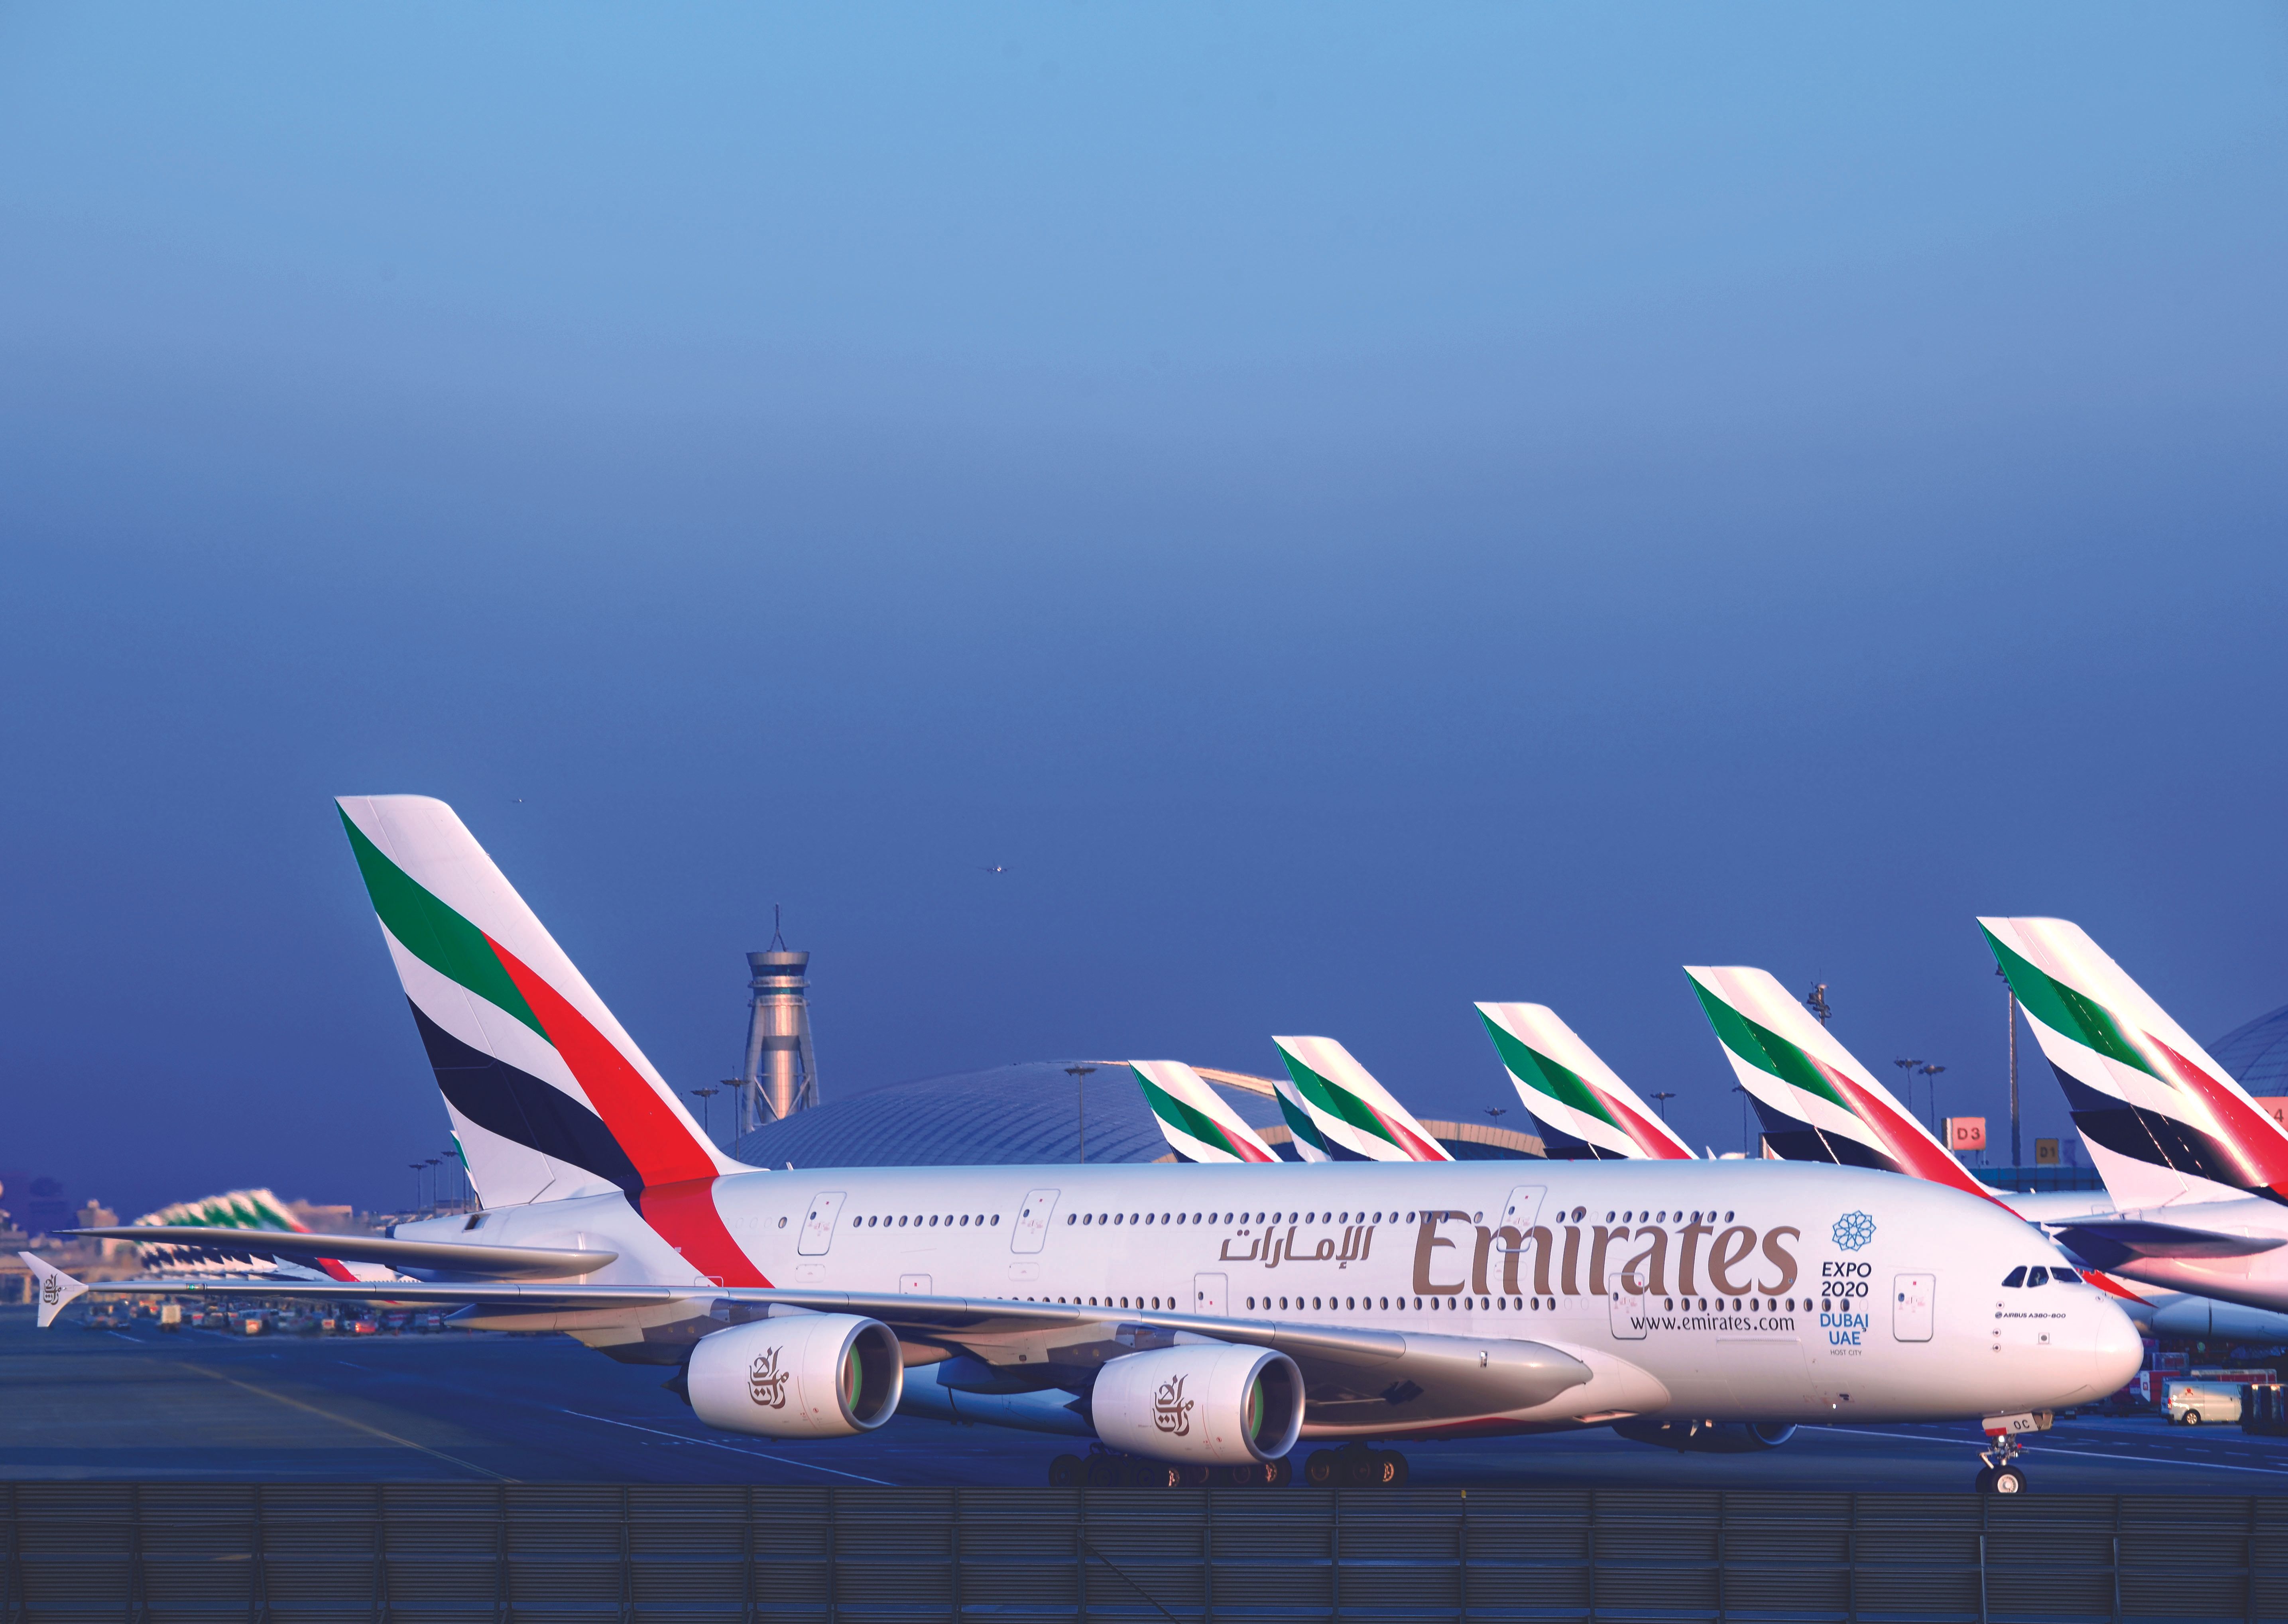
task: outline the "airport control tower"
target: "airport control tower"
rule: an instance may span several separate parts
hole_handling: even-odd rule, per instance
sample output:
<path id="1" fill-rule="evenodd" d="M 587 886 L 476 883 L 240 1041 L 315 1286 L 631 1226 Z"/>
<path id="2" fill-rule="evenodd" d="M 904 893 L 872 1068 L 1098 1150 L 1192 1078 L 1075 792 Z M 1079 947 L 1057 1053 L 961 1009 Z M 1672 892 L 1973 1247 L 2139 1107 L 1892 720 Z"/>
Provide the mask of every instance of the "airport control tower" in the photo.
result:
<path id="1" fill-rule="evenodd" d="M 751 970 L 751 1011 L 741 1088 L 740 1133 L 745 1133 L 819 1104 L 814 1049 L 806 994 L 808 952 L 787 950 L 782 936 L 775 933 L 770 949 L 746 955 Z"/>

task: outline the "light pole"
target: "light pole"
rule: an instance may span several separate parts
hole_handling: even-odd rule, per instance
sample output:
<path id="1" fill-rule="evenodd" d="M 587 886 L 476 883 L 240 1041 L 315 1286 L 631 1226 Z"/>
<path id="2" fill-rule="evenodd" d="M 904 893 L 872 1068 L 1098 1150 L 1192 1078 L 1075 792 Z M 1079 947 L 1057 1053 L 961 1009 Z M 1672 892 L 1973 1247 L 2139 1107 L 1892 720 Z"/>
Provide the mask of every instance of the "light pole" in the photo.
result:
<path id="1" fill-rule="evenodd" d="M 1921 1073 L 1928 1081 L 1931 1133 L 1935 1137 L 1939 1131 L 1935 1099 L 1935 1077 L 1948 1069 L 1944 1065 L 1931 1063 L 1920 1066 Z"/>
<path id="2" fill-rule="evenodd" d="M 457 1147 L 449 1147 L 440 1153 L 441 1159 L 445 1164 L 456 1166 L 457 1171 L 457 1197 L 455 1211 L 458 1211 L 463 1204 L 458 1191 L 460 1175 L 465 1173 Z"/>
<path id="3" fill-rule="evenodd" d="M 1085 1164 L 1085 1152 L 1084 1078 L 1097 1068 L 1092 1066 L 1076 1064 L 1064 1068 L 1067 1073 L 1074 1077 L 1076 1084 L 1078 1161 Z"/>
<path id="4" fill-rule="evenodd" d="M 441 1158 L 432 1156 L 425 1161 L 424 1166 L 432 1169 L 431 1183 L 431 1194 L 429 1209 L 433 1216 L 438 1204 L 438 1192 L 436 1175 L 433 1170 L 441 1164 Z"/>
<path id="5" fill-rule="evenodd" d="M 1665 1124 L 1665 1102 L 1676 1097 L 1674 1091 L 1656 1091 L 1653 1096 L 1657 1104 L 1656 1108 L 1659 1112 L 1663 1121 Z"/>
<path id="6" fill-rule="evenodd" d="M 1826 999 L 1827 983 L 1816 983 L 1802 1002 L 1819 1021 L 1823 1027 L 1826 1026 L 1832 1013 Z"/>
<path id="7" fill-rule="evenodd" d="M 1998 964 L 1995 974 L 2005 979 L 2008 1009 L 2008 1090 L 2011 1163 L 2014 1169 L 2021 1165 L 2020 1100 L 2017 1052 L 2018 1002 L 2014 990 Z"/>
<path id="8" fill-rule="evenodd" d="M 420 1189 L 421 1174 L 427 1163 L 416 1161 L 409 1164 L 415 1176 L 415 1200 L 409 1210 L 409 1214 L 418 1212 L 421 1204 Z"/>
<path id="9" fill-rule="evenodd" d="M 711 1116 L 711 1098 L 720 1090 L 717 1085 L 687 1090 L 694 1096 L 703 1100 L 703 1129 L 712 1144 Z"/>
<path id="10" fill-rule="evenodd" d="M 1911 1115 L 1913 1108 L 1911 1096 L 1915 1070 L 1921 1063 L 1919 1059 L 1902 1057 L 1895 1058 L 1894 1065 L 1903 1072 L 1903 1085 L 1908 1089 L 1909 1096 L 1906 1103 Z"/>
<path id="11" fill-rule="evenodd" d="M 1743 1124 L 1743 1141 L 1744 1153 L 1751 1151 L 1748 1115 L 1749 1100 L 1748 1092 L 1744 1085 L 1735 1084 L 1731 1090 L 1740 1096 Z"/>

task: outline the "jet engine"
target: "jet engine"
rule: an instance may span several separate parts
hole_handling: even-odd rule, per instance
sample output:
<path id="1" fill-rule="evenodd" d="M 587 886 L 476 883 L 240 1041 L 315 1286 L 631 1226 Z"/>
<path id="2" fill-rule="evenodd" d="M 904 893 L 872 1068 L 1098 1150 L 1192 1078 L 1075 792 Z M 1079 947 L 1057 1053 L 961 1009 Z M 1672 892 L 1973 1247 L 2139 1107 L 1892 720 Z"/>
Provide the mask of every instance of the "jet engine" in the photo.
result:
<path id="1" fill-rule="evenodd" d="M 1627 1421 L 1614 1423 L 1613 1431 L 1627 1438 L 1686 1452 L 1704 1453 L 1753 1453 L 1779 1446 L 1791 1438 L 1797 1430 L 1793 1424 L 1783 1422 L 1720 1422 L 1705 1420 L 1669 1422 Z"/>
<path id="2" fill-rule="evenodd" d="M 1097 1434 L 1106 1444 L 1140 1456 L 1176 1462 L 1243 1464 L 1280 1459 L 1293 1446 L 1303 1416 L 1303 1382 L 1293 1361 L 1279 1352 L 1235 1345 L 1200 1343 L 1135 1353 L 1113 1359 L 1098 1374 L 1090 1407 Z"/>
<path id="3" fill-rule="evenodd" d="M 903 1386 L 903 1365 L 898 1339 L 886 1327 L 873 1319 L 846 1314 L 795 1314 L 756 1321 L 704 1336 L 694 1348 L 686 1374 L 686 1392 L 696 1415 L 711 1427 L 775 1438 L 839 1437 L 870 1430 L 885 1423 L 897 1410 Z"/>

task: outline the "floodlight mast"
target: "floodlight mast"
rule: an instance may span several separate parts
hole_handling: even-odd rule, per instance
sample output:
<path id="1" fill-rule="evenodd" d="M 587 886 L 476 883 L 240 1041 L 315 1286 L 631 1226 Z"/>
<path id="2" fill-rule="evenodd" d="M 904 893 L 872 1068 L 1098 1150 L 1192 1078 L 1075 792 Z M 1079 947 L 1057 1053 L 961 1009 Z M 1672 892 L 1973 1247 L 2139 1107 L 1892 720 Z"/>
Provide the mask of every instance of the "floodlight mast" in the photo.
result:
<path id="1" fill-rule="evenodd" d="M 1085 1136 L 1084 1078 L 1098 1067 L 1091 1065 L 1075 1064 L 1064 1068 L 1067 1073 L 1074 1078 L 1076 1083 L 1077 1161 L 1085 1164 Z"/>

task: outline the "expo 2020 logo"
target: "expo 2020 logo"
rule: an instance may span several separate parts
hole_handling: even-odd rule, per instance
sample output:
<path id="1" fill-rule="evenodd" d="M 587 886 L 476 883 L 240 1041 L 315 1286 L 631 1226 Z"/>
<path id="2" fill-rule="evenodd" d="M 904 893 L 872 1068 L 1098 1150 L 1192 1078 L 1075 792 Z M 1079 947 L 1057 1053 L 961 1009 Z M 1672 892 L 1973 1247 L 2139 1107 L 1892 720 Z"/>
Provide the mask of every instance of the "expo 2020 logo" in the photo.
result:
<path id="1" fill-rule="evenodd" d="M 1871 1216 L 1861 1211 L 1852 1211 L 1844 1215 L 1836 1221 L 1831 1232 L 1831 1237 L 1835 1244 L 1844 1250 L 1855 1252 L 1863 1248 L 1871 1242 L 1875 1233 L 1875 1224 Z"/>

